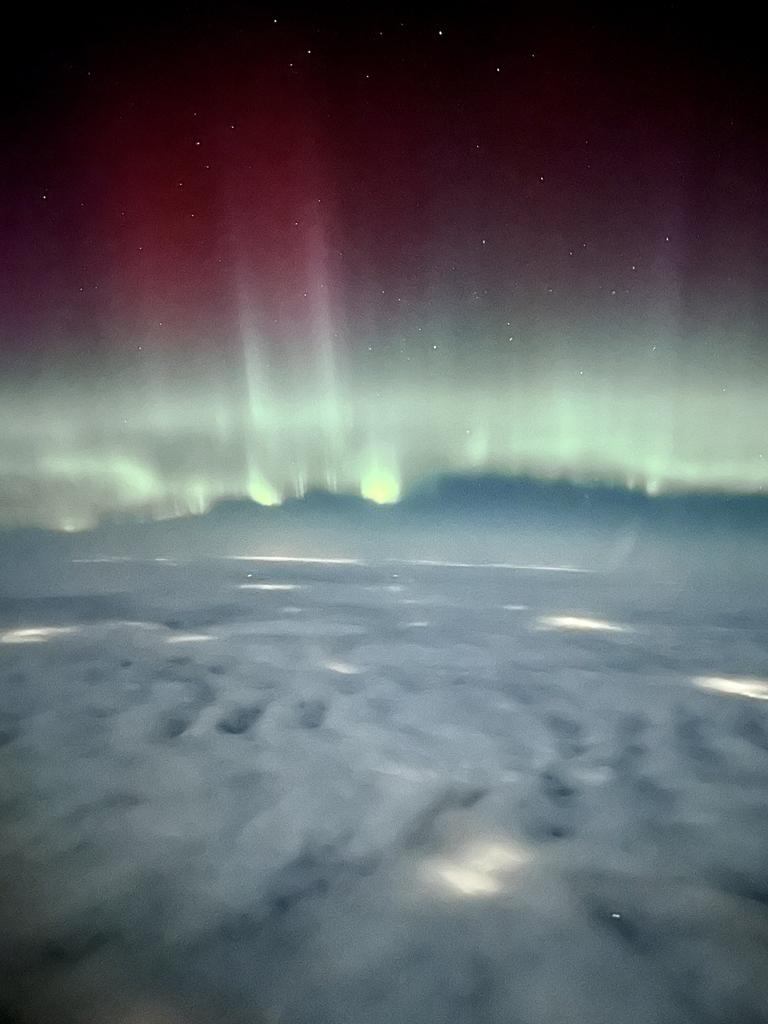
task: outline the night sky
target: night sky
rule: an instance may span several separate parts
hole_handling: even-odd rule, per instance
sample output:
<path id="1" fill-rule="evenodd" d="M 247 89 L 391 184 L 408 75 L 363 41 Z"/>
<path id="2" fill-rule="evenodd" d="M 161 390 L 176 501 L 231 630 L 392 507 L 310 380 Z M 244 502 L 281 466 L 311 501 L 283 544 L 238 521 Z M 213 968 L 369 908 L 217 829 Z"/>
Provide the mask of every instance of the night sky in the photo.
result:
<path id="1" fill-rule="evenodd" d="M 452 472 L 532 474 L 551 479 L 616 483 L 656 493 L 681 489 L 757 492 L 768 484 L 766 81 L 757 28 L 731 8 L 709 16 L 672 5 L 608 15 L 492 16 L 481 8 L 430 18 L 384 8 L 335 16 L 224 4 L 170 9 L 158 19 L 130 5 L 101 15 L 31 12 L 4 44 L 0 218 L 0 523 L 79 529 L 116 510 L 161 516 L 205 511 L 218 497 L 247 495 L 266 505 L 320 487 L 391 502 L 424 476 Z"/>

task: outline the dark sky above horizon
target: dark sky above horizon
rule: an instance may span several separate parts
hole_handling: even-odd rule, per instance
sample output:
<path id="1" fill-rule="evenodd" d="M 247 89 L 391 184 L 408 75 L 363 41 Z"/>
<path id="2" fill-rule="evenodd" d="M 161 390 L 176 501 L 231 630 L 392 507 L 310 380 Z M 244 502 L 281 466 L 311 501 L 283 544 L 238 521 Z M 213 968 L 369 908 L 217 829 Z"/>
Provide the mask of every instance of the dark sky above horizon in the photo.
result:
<path id="1" fill-rule="evenodd" d="M 131 6 L 100 14 L 30 12 L 4 53 L 0 355 L 0 498 L 4 522 L 40 522 L 76 529 L 109 509 L 144 508 L 152 515 L 201 510 L 222 494 L 247 494 L 268 504 L 319 485 L 387 501 L 426 473 L 485 470 L 616 481 L 656 492 L 670 488 L 760 491 L 768 481 L 766 299 L 766 79 L 756 27 L 736 11 L 694 16 L 673 5 L 609 16 L 464 13 L 430 18 L 389 10 L 321 15 L 225 4 L 168 9 L 159 17 Z"/>

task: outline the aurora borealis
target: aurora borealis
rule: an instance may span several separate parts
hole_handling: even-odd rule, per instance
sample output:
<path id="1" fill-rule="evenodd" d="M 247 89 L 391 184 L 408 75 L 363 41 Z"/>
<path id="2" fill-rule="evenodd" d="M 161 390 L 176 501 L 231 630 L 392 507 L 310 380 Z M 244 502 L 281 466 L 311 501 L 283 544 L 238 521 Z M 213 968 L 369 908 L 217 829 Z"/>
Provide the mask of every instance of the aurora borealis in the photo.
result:
<path id="1" fill-rule="evenodd" d="M 3 172 L 0 391 L 0 523 L 80 529 L 115 511 L 161 516 L 203 512 L 218 498 L 246 495 L 265 505 L 321 487 L 389 503 L 430 474 L 489 471 L 577 481 L 602 480 L 656 492 L 683 489 L 757 493 L 768 483 L 766 302 L 765 77 L 745 28 L 690 23 L 681 13 L 629 18 L 432 17 L 380 12 L 322 17 L 225 6 L 154 17 L 134 11 L 129 25 L 80 17 L 28 30 L 6 72 L 6 158 Z"/>

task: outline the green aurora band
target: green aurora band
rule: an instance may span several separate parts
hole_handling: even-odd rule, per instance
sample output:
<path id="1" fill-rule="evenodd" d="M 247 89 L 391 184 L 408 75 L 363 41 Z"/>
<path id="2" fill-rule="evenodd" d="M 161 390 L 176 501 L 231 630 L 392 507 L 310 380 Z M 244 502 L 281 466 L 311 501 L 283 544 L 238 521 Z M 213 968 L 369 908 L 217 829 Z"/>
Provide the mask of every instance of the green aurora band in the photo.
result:
<path id="1" fill-rule="evenodd" d="M 208 344 L 171 356 L 140 353 L 133 363 L 117 355 L 49 363 L 42 373 L 5 373 L 0 391 L 0 522 L 74 530 L 90 528 L 107 514 L 126 513 L 155 518 L 202 513 L 224 497 L 247 497 L 269 506 L 314 489 L 361 495 L 377 503 L 397 502 L 419 479 L 441 473 L 529 474 L 544 479 L 604 483 L 642 489 L 651 495 L 680 490 L 757 493 L 768 485 L 768 413 L 757 365 L 750 367 L 748 346 L 732 351 L 727 377 L 718 361 L 683 360 L 680 347 L 642 336 L 609 359 L 582 345 L 540 344 L 524 352 L 512 344 L 505 353 L 475 344 L 465 357 L 456 339 L 435 333 L 420 357 L 379 344 L 344 347 L 328 326 L 312 344 L 276 350 L 247 327 L 238 346 L 213 352 Z"/>

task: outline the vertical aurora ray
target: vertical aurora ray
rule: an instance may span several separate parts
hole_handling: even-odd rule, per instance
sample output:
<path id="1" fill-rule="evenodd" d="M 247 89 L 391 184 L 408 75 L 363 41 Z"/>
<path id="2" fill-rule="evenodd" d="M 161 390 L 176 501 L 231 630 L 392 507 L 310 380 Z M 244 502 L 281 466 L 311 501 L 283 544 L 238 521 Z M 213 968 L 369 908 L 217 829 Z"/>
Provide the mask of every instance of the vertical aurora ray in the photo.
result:
<path id="1" fill-rule="evenodd" d="M 319 470 L 325 488 L 334 493 L 344 481 L 343 465 L 348 446 L 346 435 L 348 426 L 341 396 L 339 357 L 335 344 L 336 332 L 331 307 L 330 285 L 327 270 L 327 255 L 323 228 L 320 218 L 316 213 L 310 232 L 307 260 L 308 274 L 310 353 L 307 403 L 317 403 L 319 436 L 323 439 Z M 310 477 L 309 458 L 301 469 L 304 477 Z"/>
<path id="2" fill-rule="evenodd" d="M 266 478 L 263 467 L 273 462 L 275 457 L 274 446 L 277 434 L 273 426 L 276 415 L 271 399 L 267 372 L 259 352 L 259 340 L 252 330 L 246 328 L 243 332 L 243 353 L 244 375 L 247 393 L 246 451 L 247 469 L 247 481 L 245 491 L 248 497 L 260 504 L 269 506 L 281 503 L 281 495 Z"/>

